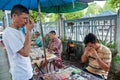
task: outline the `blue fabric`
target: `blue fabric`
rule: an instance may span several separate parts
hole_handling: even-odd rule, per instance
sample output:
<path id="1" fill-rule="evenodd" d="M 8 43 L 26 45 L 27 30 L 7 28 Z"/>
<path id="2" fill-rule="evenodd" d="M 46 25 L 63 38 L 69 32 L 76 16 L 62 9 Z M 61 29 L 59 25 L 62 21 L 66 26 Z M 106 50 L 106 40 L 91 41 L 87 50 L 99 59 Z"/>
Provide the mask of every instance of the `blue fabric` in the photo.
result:
<path id="1" fill-rule="evenodd" d="M 0 26 L 3 26 L 3 22 L 1 20 L 0 22 Z"/>
<path id="2" fill-rule="evenodd" d="M 24 35 L 26 35 L 26 28 L 24 27 L 22 27 L 18 29 L 22 32 L 23 32 Z"/>
<path id="3" fill-rule="evenodd" d="M 35 42 L 37 46 L 42 47 L 43 46 L 42 37 L 40 35 L 39 37 L 35 39 Z"/>
<path id="4" fill-rule="evenodd" d="M 88 7 L 88 4 L 83 2 L 80 2 L 76 1 L 75 3 L 74 1 L 74 5 L 75 7 L 73 9 L 73 3 L 68 3 L 63 5 L 56 6 L 46 7 L 41 7 L 41 12 L 50 13 L 66 13 L 73 12 L 77 11 L 82 10 Z"/>
<path id="5" fill-rule="evenodd" d="M 0 6 L 0 10 L 11 10 L 14 5 L 19 4 L 20 4 L 24 6 L 29 9 L 33 10 L 37 10 L 38 8 L 38 4 L 37 0 L 0 0 L 0 4 L 1 2 Z M 40 0 L 40 3 L 41 7 L 45 7 L 54 6 L 60 5 L 70 2 L 77 1 L 75 0 Z"/>
<path id="6" fill-rule="evenodd" d="M 95 1 L 106 1 L 104 0 L 76 0 L 78 1 L 87 3 Z"/>

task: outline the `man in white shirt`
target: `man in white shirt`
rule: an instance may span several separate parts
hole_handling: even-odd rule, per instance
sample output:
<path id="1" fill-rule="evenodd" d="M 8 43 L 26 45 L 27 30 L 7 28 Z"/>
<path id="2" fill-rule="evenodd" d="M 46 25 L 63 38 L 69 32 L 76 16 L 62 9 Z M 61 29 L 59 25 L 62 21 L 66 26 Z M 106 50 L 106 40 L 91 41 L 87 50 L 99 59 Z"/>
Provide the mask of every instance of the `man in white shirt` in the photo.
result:
<path id="1" fill-rule="evenodd" d="M 29 55 L 31 46 L 31 31 L 34 26 L 33 20 L 32 22 L 29 18 L 29 12 L 27 8 L 21 5 L 16 5 L 12 8 L 11 13 L 11 15 L 12 21 L 9 27 L 6 27 L 6 28 L 3 33 L 3 41 L 7 51 L 8 55 L 8 57 L 10 65 L 10 72 L 12 76 L 12 79 L 15 80 L 32 80 L 33 73 L 32 72 L 32 67 Z M 18 29 L 22 27 L 22 26 L 26 26 L 26 36 Z"/>

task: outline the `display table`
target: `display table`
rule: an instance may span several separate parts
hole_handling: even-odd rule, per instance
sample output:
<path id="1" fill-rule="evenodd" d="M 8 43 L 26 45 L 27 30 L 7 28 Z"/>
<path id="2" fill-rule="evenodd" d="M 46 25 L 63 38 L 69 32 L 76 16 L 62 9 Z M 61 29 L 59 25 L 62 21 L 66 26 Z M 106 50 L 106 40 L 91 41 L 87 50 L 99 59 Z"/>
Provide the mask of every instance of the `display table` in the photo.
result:
<path id="1" fill-rule="evenodd" d="M 91 74 L 88 73 L 83 71 L 82 70 L 75 67 L 67 67 L 67 68 L 59 70 L 58 72 L 49 73 L 45 74 L 40 77 L 42 80 L 103 80 L 101 79 L 100 79 Z"/>
<path id="2" fill-rule="evenodd" d="M 42 74 L 45 73 L 51 70 L 51 67 L 49 67 L 49 63 L 51 63 L 52 61 L 54 61 L 55 58 L 57 58 L 57 56 L 56 55 L 54 55 L 54 53 L 51 53 L 46 50 L 46 62 L 45 62 L 44 52 L 43 52 L 43 49 L 37 47 L 34 47 L 31 49 L 30 57 L 31 57 L 31 62 L 33 67 L 33 71 L 35 75 L 38 75 L 42 73 Z M 46 65 L 46 68 L 45 68 Z M 46 64 L 45 63 L 46 63 Z"/>
<path id="3" fill-rule="evenodd" d="M 45 60 L 44 55 L 43 49 L 39 48 L 32 48 L 31 51 L 30 56 L 32 60 L 32 64 L 37 63 L 39 64 L 41 61 Z M 46 58 L 48 62 L 49 62 L 53 61 L 56 57 L 56 55 L 53 55 L 55 54 L 48 52 L 46 49 Z"/>

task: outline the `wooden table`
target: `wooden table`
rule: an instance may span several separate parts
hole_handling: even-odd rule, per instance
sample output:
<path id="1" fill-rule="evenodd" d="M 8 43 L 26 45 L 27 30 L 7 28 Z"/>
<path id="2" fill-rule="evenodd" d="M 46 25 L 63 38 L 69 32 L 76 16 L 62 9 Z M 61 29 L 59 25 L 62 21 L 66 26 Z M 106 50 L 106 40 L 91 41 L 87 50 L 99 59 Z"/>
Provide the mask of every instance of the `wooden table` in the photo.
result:
<path id="1" fill-rule="evenodd" d="M 52 54 L 50 54 L 47 58 L 47 62 L 51 62 L 52 61 L 56 58 L 56 55 Z M 38 59 L 33 59 L 32 62 L 32 64 L 40 62 L 45 60 L 45 58 L 41 58 L 41 57 L 37 60 Z"/>
<path id="2" fill-rule="evenodd" d="M 44 66 L 40 64 L 44 61 L 45 62 L 45 58 L 43 57 L 44 55 L 43 49 L 40 48 L 33 48 L 31 49 L 31 53 L 30 52 L 31 62 L 33 66 L 37 67 L 38 68 L 39 72 L 42 72 L 43 73 L 42 69 L 41 69 L 41 66 Z M 47 62 L 46 62 L 46 72 L 50 71 L 48 70 L 49 68 L 48 68 L 48 63 L 52 62 L 56 58 L 58 57 L 52 53 L 50 53 L 46 50 L 46 59 L 47 59 Z M 42 68 L 44 68 L 42 67 Z M 34 68 L 33 69 L 34 69 Z"/>
<path id="3" fill-rule="evenodd" d="M 46 59 L 43 57 L 44 55 L 43 49 L 39 48 L 32 48 L 31 51 L 30 56 L 32 60 L 32 64 L 37 63 L 35 62 L 40 62 Z M 50 62 L 54 60 L 54 59 L 58 56 L 54 55 L 54 53 L 51 53 L 46 50 L 46 57 L 48 62 Z"/>

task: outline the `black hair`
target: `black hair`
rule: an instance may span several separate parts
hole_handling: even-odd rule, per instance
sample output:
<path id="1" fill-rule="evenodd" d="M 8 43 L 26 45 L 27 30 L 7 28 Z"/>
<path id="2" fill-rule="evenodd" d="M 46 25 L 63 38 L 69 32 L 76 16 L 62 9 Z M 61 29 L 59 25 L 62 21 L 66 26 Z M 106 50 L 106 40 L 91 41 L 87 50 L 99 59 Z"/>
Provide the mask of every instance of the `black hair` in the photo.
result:
<path id="1" fill-rule="evenodd" d="M 53 31 L 48 32 L 55 35 L 56 35 L 56 33 L 53 29 Z"/>
<path id="2" fill-rule="evenodd" d="M 89 34 L 85 36 L 84 41 L 84 43 L 85 45 L 89 43 L 89 42 L 94 43 L 98 42 L 98 40 L 96 36 L 92 33 L 89 33 Z"/>
<path id="3" fill-rule="evenodd" d="M 40 32 L 36 31 L 34 34 L 40 35 Z"/>
<path id="4" fill-rule="evenodd" d="M 21 15 L 23 13 L 29 14 L 29 10 L 25 7 L 22 5 L 19 4 L 14 6 L 13 7 L 11 11 L 11 18 L 13 14 Z"/>

